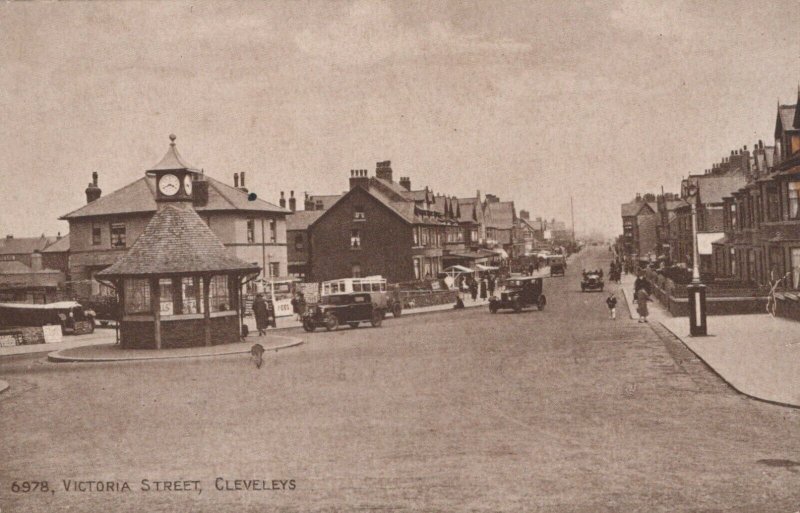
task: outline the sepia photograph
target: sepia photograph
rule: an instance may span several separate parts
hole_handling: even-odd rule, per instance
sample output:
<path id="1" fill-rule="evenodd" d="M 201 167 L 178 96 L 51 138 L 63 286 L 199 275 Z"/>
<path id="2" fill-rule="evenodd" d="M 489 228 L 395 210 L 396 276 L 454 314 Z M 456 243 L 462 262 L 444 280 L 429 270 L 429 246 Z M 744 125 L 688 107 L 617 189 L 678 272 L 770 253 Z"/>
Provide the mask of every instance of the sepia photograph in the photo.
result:
<path id="1" fill-rule="evenodd" d="M 0 513 L 33 512 L 562 512 L 566 513 L 687 512 L 800 513 L 800 3 L 796 0 L 596 0 L 496 0 L 54 1 L 0 2 Z"/>

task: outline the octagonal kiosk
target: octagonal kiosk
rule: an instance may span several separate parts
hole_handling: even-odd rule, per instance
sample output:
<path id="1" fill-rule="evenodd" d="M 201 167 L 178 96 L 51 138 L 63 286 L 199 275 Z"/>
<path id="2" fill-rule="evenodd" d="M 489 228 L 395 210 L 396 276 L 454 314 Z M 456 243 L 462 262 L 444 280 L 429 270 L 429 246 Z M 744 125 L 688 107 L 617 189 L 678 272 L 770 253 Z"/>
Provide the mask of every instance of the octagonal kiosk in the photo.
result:
<path id="1" fill-rule="evenodd" d="M 123 348 L 154 349 L 213 345 L 240 341 L 241 313 L 240 293 L 243 283 L 256 277 L 261 267 L 240 260 L 229 253 L 218 238 L 195 211 L 193 205 L 193 192 L 203 177 L 201 173 L 184 162 L 175 148 L 175 136 L 171 135 L 170 149 L 158 165 L 147 171 L 147 176 L 155 176 L 157 211 L 129 250 L 111 266 L 97 274 L 97 279 L 109 283 L 116 289 L 121 306 L 120 343 Z"/>

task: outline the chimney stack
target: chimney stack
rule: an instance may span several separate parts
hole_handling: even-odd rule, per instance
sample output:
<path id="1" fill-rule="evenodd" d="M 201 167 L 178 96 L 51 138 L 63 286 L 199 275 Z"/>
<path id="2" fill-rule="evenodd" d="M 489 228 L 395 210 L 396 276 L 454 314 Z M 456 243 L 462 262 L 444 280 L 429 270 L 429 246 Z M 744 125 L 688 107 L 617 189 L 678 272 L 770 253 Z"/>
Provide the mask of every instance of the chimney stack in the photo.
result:
<path id="1" fill-rule="evenodd" d="M 282 208 L 286 208 L 286 200 L 284 196 L 284 191 L 280 191 L 280 193 L 279 206 Z"/>
<path id="2" fill-rule="evenodd" d="M 401 177 L 399 181 L 400 186 L 404 188 L 408 191 L 412 190 L 411 189 L 411 185 L 410 178 L 408 177 Z"/>
<path id="3" fill-rule="evenodd" d="M 87 204 L 95 201 L 100 198 L 102 190 L 98 186 L 98 173 L 93 171 L 92 176 L 92 182 L 88 184 L 87 188 L 85 190 Z"/>
<path id="4" fill-rule="evenodd" d="M 376 167 L 376 177 L 387 181 L 392 182 L 392 176 L 391 161 L 387 160 L 388 161 L 377 162 Z"/>
<path id="5" fill-rule="evenodd" d="M 238 173 L 234 173 L 233 177 L 234 179 L 234 187 L 237 188 L 239 187 L 239 175 Z"/>
<path id="6" fill-rule="evenodd" d="M 297 211 L 296 210 L 296 199 L 294 196 L 294 190 L 290 191 L 289 205 L 289 209 L 293 212 Z"/>
<path id="7" fill-rule="evenodd" d="M 308 192 L 305 192 L 304 207 L 305 210 L 308 211 L 314 210 L 314 203 Z"/>
<path id="8" fill-rule="evenodd" d="M 363 169 L 355 169 L 351 170 L 351 174 L 349 182 L 350 190 L 357 186 L 368 188 L 369 184 L 369 179 L 368 175 L 367 170 Z"/>

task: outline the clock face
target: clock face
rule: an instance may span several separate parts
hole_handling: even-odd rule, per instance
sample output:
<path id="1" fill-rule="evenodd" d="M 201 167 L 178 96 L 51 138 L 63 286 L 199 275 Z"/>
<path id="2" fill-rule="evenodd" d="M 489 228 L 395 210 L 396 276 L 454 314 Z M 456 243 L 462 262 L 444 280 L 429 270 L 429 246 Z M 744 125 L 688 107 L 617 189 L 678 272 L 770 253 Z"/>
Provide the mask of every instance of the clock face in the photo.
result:
<path id="1" fill-rule="evenodd" d="M 180 182 L 177 176 L 173 174 L 166 174 L 161 177 L 159 184 L 159 190 L 163 195 L 168 196 L 172 196 L 178 193 L 180 186 Z"/>
<path id="2" fill-rule="evenodd" d="M 188 174 L 184 176 L 183 183 L 184 190 L 185 194 L 190 196 L 192 193 L 192 179 L 191 175 Z"/>

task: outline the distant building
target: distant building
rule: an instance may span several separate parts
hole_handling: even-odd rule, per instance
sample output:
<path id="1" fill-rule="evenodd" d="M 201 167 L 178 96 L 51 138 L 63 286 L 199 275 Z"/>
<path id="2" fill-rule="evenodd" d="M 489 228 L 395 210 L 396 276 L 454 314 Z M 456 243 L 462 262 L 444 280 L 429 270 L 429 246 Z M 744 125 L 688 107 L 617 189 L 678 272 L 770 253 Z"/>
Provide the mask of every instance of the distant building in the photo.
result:
<path id="1" fill-rule="evenodd" d="M 5 239 L 0 240 L 0 302 L 49 303 L 63 298 L 62 290 L 66 282 L 65 264 L 59 250 L 65 240 L 68 248 L 68 238 L 59 236 L 51 237 L 15 238 L 9 234 Z M 53 253 L 45 253 L 51 247 L 55 247 Z"/>
<path id="2" fill-rule="evenodd" d="M 623 226 L 623 244 L 624 258 L 631 264 L 646 261 L 654 261 L 658 252 L 658 246 L 657 227 L 658 223 L 657 206 L 654 195 L 649 194 L 644 197 L 638 194 L 632 202 L 622 204 L 621 211 Z"/>

